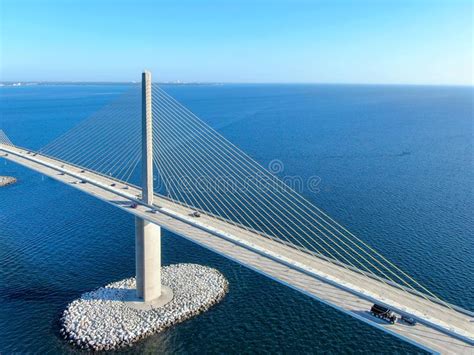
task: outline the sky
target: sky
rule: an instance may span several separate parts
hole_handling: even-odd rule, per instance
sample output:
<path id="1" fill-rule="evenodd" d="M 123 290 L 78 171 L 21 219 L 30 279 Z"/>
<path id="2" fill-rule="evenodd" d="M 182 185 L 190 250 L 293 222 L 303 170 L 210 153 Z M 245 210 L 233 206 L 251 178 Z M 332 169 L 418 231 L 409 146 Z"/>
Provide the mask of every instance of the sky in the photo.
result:
<path id="1" fill-rule="evenodd" d="M 254 0 L 0 0 L 0 81 L 139 81 L 142 69 L 151 69 L 155 81 L 281 83 L 357 83 L 473 85 L 473 0 Z"/>

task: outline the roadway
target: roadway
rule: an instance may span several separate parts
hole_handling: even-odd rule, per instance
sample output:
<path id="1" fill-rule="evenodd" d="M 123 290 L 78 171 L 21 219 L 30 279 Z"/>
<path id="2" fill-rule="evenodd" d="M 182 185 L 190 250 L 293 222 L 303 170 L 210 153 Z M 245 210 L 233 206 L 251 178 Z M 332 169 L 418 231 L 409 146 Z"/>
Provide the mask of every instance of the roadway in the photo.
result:
<path id="1" fill-rule="evenodd" d="M 250 231 L 217 218 L 203 214 L 198 218 L 190 216 L 193 210 L 155 194 L 154 206 L 141 205 L 139 188 L 90 171 L 81 172 L 82 168 L 48 157 L 31 153 L 22 148 L 0 144 L 1 156 L 87 193 L 126 211 L 156 224 L 170 231 L 312 297 L 366 323 L 391 334 L 431 352 L 458 354 L 474 354 L 474 318 L 472 313 L 458 309 L 453 309 L 425 299 L 415 294 L 410 294 L 390 285 L 329 262 L 323 259 L 263 237 Z M 419 322 L 413 326 L 403 323 L 390 324 L 372 316 L 368 311 L 374 302 L 386 305 L 398 312 L 410 315 Z M 137 208 L 130 208 L 131 202 L 137 202 Z"/>

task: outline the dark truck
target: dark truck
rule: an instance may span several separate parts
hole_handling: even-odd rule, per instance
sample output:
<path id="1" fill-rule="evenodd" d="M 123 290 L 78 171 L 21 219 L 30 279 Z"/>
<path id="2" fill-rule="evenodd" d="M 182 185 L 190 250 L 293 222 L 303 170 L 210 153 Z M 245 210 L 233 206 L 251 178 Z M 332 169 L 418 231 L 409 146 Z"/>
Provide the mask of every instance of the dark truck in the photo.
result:
<path id="1" fill-rule="evenodd" d="M 397 321 L 397 317 L 394 312 L 387 308 L 383 306 L 376 304 L 374 304 L 369 312 L 373 315 L 378 318 L 383 319 L 393 324 Z"/>

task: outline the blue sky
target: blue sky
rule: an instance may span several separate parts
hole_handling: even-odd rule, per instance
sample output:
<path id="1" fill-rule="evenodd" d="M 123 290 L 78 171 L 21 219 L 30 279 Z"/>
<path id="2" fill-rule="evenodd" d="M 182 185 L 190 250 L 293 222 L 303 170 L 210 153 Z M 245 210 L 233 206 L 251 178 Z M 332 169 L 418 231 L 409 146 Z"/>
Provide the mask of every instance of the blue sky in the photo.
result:
<path id="1" fill-rule="evenodd" d="M 24 81 L 30 80 L 119 81 L 139 80 L 141 69 L 147 68 L 153 71 L 155 79 L 163 81 L 259 82 L 359 83 L 469 84 L 473 83 L 473 0 L 374 0 L 370 1 L 268 0 L 176 0 L 172 1 L 110 0 L 0 0 L 0 67 L 0 80 Z"/>

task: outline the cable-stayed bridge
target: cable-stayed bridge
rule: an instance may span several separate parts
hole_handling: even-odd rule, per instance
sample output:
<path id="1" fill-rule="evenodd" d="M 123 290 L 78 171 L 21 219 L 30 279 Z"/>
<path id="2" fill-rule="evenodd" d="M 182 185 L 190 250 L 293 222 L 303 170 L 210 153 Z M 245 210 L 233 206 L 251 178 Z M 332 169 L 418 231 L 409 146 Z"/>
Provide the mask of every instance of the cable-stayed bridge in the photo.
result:
<path id="1" fill-rule="evenodd" d="M 5 158 L 72 186 L 120 208 L 136 216 L 137 293 L 146 303 L 160 297 L 160 227 L 171 231 L 317 299 L 363 321 L 433 352 L 473 354 L 474 350 L 474 314 L 444 301 L 363 241 L 262 167 L 157 86 L 152 87 L 150 77 L 144 74 L 141 92 L 138 86 L 38 151 L 32 151 L 16 146 L 0 130 L 0 151 Z M 412 317 L 419 322 L 414 326 L 401 322 L 390 324 L 368 314 L 373 303 L 381 304 L 400 314 Z"/>

